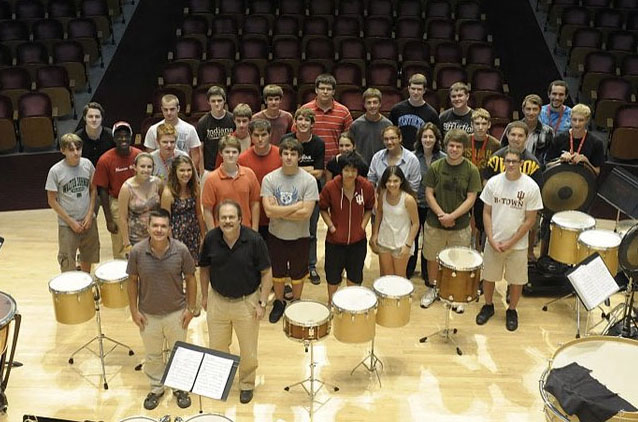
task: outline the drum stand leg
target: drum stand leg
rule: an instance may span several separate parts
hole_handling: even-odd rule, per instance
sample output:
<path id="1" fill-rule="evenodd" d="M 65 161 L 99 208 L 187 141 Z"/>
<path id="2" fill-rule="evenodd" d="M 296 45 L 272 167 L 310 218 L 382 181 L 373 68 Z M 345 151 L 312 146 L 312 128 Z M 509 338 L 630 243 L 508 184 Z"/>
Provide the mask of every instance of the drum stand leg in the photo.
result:
<path id="1" fill-rule="evenodd" d="M 99 303 L 99 298 L 96 294 L 95 298 L 96 319 L 98 334 L 71 354 L 68 360 L 68 364 L 73 364 L 75 355 L 84 349 L 96 355 L 100 360 L 101 365 L 103 386 L 106 391 L 108 388 L 108 384 L 106 378 L 104 359 L 110 353 L 118 346 L 128 349 L 129 356 L 134 355 L 134 351 L 129 346 L 103 334 L 101 322 L 101 315 Z M 105 352 L 104 349 L 104 340 L 110 341 L 114 345 L 111 349 Z M 91 345 L 94 341 L 98 341 L 99 353 L 97 353 L 87 346 Z"/>
<path id="2" fill-rule="evenodd" d="M 450 342 L 456 347 L 456 351 L 459 356 L 463 354 L 461 349 L 455 339 L 452 335 L 457 333 L 459 331 L 455 328 L 450 328 L 449 326 L 452 309 L 452 304 L 446 301 L 444 305 L 447 310 L 446 315 L 445 324 L 444 328 L 429 335 L 424 337 L 420 338 L 419 343 L 425 343 L 428 338 L 438 334 L 442 337 L 448 342 Z"/>
<path id="3" fill-rule="evenodd" d="M 354 374 L 355 370 L 362 366 L 367 370 L 376 374 L 380 387 L 382 386 L 381 380 L 377 366 L 378 364 L 383 370 L 384 366 L 383 363 L 374 352 L 374 337 L 371 343 L 371 350 L 369 354 L 353 368 L 351 372 L 351 376 Z"/>
<path id="4" fill-rule="evenodd" d="M 573 296 L 575 296 L 575 293 L 571 292 L 573 293 L 570 293 L 558 298 L 556 298 L 546 303 L 542 306 L 542 310 L 545 311 L 547 311 L 549 306 L 557 302 L 565 300 Z"/>
<path id="5" fill-rule="evenodd" d="M 12 368 L 18 366 L 14 360 L 17 343 L 21 322 L 21 315 L 17 312 L 14 317 L 15 324 L 13 330 L 13 337 L 11 347 L 8 343 L 4 353 L 0 357 L 0 415 L 5 414 L 8 407 L 8 401 L 5 393 Z"/>
<path id="6" fill-rule="evenodd" d="M 314 415 L 314 404 L 317 403 L 319 404 L 318 410 L 328 402 L 321 402 L 315 399 L 316 396 L 323 386 L 332 388 L 335 392 L 339 391 L 339 387 L 325 382 L 321 379 L 315 378 L 315 368 L 317 364 L 314 360 L 314 342 L 310 341 L 303 342 L 306 350 L 310 349 L 310 376 L 303 380 L 284 387 L 284 391 L 289 391 L 292 387 L 301 386 L 306 392 L 310 400 L 308 411 L 311 417 Z M 307 382 L 309 384 L 309 388 L 305 386 Z M 316 383 L 318 387 L 314 387 Z"/>

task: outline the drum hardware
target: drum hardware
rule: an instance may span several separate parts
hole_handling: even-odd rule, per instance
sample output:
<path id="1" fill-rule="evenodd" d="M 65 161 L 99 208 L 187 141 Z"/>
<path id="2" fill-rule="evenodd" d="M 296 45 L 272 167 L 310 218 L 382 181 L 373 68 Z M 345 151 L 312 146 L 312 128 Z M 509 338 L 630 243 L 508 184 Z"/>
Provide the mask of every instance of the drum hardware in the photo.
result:
<path id="1" fill-rule="evenodd" d="M 384 367 L 383 363 L 374 352 L 374 346 L 375 342 L 373 337 L 371 342 L 371 346 L 370 353 L 365 357 L 353 368 L 351 372 L 351 377 L 356 370 L 362 365 L 368 372 L 376 374 L 380 388 L 382 384 L 377 366 L 380 366 L 382 371 Z"/>
<path id="2" fill-rule="evenodd" d="M 102 373 L 103 387 L 106 391 L 108 388 L 108 384 L 106 378 L 104 359 L 109 354 L 118 346 L 128 349 L 128 355 L 130 356 L 134 355 L 134 351 L 129 346 L 103 334 L 102 330 L 100 304 L 100 297 L 99 288 L 93 284 L 93 292 L 94 310 L 96 317 L 96 321 L 98 334 L 71 354 L 68 360 L 68 364 L 74 364 L 74 355 L 85 349 L 92 353 L 100 359 Z M 112 342 L 114 346 L 109 350 L 105 352 L 104 347 L 104 340 Z M 97 341 L 99 349 L 98 354 L 89 347 L 92 343 Z"/>
<path id="3" fill-rule="evenodd" d="M 452 310 L 452 303 L 444 300 L 444 306 L 446 309 L 446 316 L 444 328 L 426 336 L 419 339 L 419 343 L 425 343 L 429 338 L 438 334 L 446 340 L 446 342 L 450 342 L 455 346 L 456 352 L 460 357 L 463 353 L 461 349 L 455 339 L 452 335 L 457 334 L 458 331 L 457 328 L 449 328 Z"/>
<path id="4" fill-rule="evenodd" d="M 314 359 L 314 340 L 306 340 L 303 342 L 306 353 L 310 349 L 310 361 L 309 365 L 310 369 L 310 374 L 307 378 L 284 387 L 284 391 L 290 391 L 291 387 L 301 386 L 307 394 L 309 398 L 309 405 L 308 409 L 311 419 L 315 411 L 314 407 L 315 403 L 319 404 L 318 410 L 328 402 L 321 402 L 315 399 L 318 392 L 324 387 L 328 388 L 329 386 L 335 392 L 339 391 L 339 387 L 335 385 L 327 383 L 320 379 L 315 377 L 315 367 L 318 365 Z M 309 388 L 305 386 L 307 382 L 309 384 Z M 318 384 L 318 388 L 314 386 Z"/>
<path id="5" fill-rule="evenodd" d="M 10 295 L 0 292 L 0 414 L 5 414 L 8 407 L 8 401 L 5 393 L 12 368 L 21 365 L 14 365 L 14 359 L 21 322 L 21 316 L 18 312 L 16 302 Z M 11 322 L 15 322 L 13 329 L 13 334 L 11 344 L 8 343 Z"/>

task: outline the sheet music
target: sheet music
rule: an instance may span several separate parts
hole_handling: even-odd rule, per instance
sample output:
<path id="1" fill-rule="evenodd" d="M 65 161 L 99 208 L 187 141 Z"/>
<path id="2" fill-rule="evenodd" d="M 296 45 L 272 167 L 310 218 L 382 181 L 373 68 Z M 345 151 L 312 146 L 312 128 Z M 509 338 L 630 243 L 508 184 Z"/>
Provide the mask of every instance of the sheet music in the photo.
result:
<path id="1" fill-rule="evenodd" d="M 583 303 L 588 310 L 592 310 L 620 289 L 600 256 L 599 256 L 589 262 L 582 264 L 569 274 L 568 278 L 574 287 Z"/>
<path id="2" fill-rule="evenodd" d="M 169 387 L 185 391 L 190 391 L 196 379 L 204 353 L 194 350 L 182 347 L 178 347 L 173 356 L 171 366 L 167 368 L 168 372 L 164 384 Z"/>
<path id="3" fill-rule="evenodd" d="M 215 399 L 221 399 L 231 372 L 233 365 L 233 360 L 209 354 L 205 354 L 200 370 L 199 375 L 196 380 L 192 392 L 199 395 Z"/>

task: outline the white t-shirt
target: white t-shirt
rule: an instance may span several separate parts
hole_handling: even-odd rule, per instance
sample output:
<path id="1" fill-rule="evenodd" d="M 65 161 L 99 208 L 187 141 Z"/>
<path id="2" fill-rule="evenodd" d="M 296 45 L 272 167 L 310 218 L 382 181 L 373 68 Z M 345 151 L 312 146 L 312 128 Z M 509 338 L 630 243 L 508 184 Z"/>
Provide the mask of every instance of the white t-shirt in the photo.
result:
<path id="1" fill-rule="evenodd" d="M 543 208 L 541 193 L 539 187 L 533 179 L 523 173 L 518 180 L 511 181 L 506 178 L 506 173 L 501 173 L 489 179 L 480 196 L 481 201 L 492 207 L 492 229 L 494 241 L 505 241 L 511 238 L 524 222 L 526 211 L 539 210 Z M 518 250 L 527 249 L 529 236 L 525 235 L 512 248 Z"/>
<path id="2" fill-rule="evenodd" d="M 190 154 L 191 149 L 199 147 L 201 144 L 199 137 L 194 126 L 178 118 L 178 122 L 175 126 L 178 136 L 175 148 L 188 154 Z M 145 137 L 144 144 L 145 147 L 154 150 L 159 148 L 156 138 L 157 132 L 157 127 L 161 124 L 165 123 L 165 119 L 151 126 L 147 132 Z"/>

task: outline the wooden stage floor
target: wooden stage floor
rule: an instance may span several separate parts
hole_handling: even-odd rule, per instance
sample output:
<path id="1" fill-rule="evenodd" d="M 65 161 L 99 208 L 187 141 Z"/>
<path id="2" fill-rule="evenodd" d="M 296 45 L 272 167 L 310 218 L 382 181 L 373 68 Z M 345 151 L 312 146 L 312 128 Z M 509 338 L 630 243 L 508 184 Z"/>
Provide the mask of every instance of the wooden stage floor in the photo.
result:
<path id="1" fill-rule="evenodd" d="M 321 390 L 317 399 L 326 403 L 315 413 L 313 421 L 402 421 L 472 422 L 487 421 L 533 422 L 545 421 L 542 401 L 538 389 L 539 379 L 555 349 L 575 336 L 574 301 L 560 302 L 544 313 L 540 308 L 547 299 L 523 297 L 519 307 L 520 329 L 512 333 L 505 329 L 504 282 L 497 284 L 496 314 L 487 325 L 480 327 L 473 322 L 481 304 L 474 303 L 467 305 L 465 314 L 452 316 L 452 326 L 459 328 L 457 338 L 464 354 L 458 357 L 453 347 L 435 338 L 422 345 L 418 339 L 442 327 L 446 317 L 441 301 L 424 311 L 418 303 L 425 286 L 416 275 L 413 279 L 415 290 L 410 324 L 394 329 L 377 327 L 375 350 L 384 365 L 380 386 L 374 374 L 359 369 L 351 376 L 350 371 L 368 352 L 369 344 L 356 345 L 340 343 L 331 335 L 315 345 L 318 377 L 341 387 L 339 392 Z M 166 414 L 186 419 L 197 414 L 198 401 L 194 399 L 191 408 L 184 410 L 178 408 L 173 398 L 165 396 L 158 408 L 150 412 L 143 410 L 142 402 L 149 389 L 146 377 L 133 369 L 144 357 L 142 342 L 126 308 L 102 310 L 104 333 L 132 347 L 136 353 L 134 357 L 118 346 L 105 360 L 109 390 L 102 390 L 99 359 L 85 350 L 76 356 L 74 366 L 67 363 L 69 355 L 97 334 L 95 319 L 74 326 L 56 323 L 48 281 L 58 273 L 56 217 L 51 209 L 0 213 L 0 235 L 6 239 L 0 254 L 0 290 L 9 293 L 17 301 L 22 323 L 16 359 L 25 365 L 12 371 L 6 393 L 9 403 L 7 415 L 0 416 L 0 421 L 21 422 L 24 414 L 79 420 L 119 421 L 129 416 L 144 415 L 157 419 Z M 227 402 L 203 399 L 203 411 L 223 414 L 234 421 L 310 421 L 307 409 L 308 399 L 302 389 L 283 390 L 284 386 L 305 378 L 309 372 L 309 356 L 300 343 L 288 339 L 282 330 L 282 322 L 271 324 L 265 319 L 261 325 L 257 387 L 253 401 L 248 405 L 239 404 L 238 387 L 234 384 Z M 190 324 L 188 341 L 206 346 L 208 336 L 205 317 L 201 316 Z M 99 218 L 102 262 L 111 258 L 110 239 L 101 214 Z M 327 298 L 325 278 L 320 286 L 305 285 L 304 298 L 325 302 Z M 368 254 L 364 285 L 371 286 L 379 271 L 376 255 Z M 323 245 L 325 227 L 320 221 L 319 269 L 323 278 Z M 234 343 L 231 351 L 239 352 Z"/>

